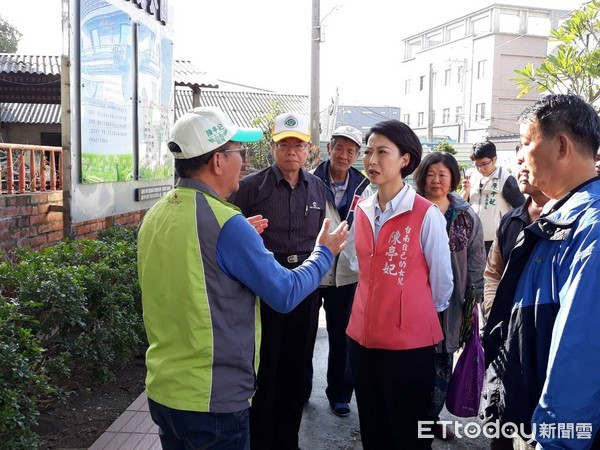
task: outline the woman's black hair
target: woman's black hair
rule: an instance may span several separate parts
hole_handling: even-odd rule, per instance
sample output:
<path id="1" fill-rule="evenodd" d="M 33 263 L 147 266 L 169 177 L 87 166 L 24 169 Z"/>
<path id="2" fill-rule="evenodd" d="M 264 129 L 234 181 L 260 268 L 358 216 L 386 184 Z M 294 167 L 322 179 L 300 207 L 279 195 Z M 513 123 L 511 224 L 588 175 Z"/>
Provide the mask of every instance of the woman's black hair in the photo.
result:
<path id="1" fill-rule="evenodd" d="M 374 133 L 381 134 L 393 142 L 399 148 L 401 156 L 407 153 L 411 156 L 409 163 L 402 169 L 401 174 L 402 178 L 406 177 L 414 171 L 421 161 L 422 149 L 422 145 L 419 139 L 412 129 L 404 123 L 394 119 L 380 122 L 372 126 L 366 134 L 365 141 L 368 142 L 369 137 Z"/>
<path id="2" fill-rule="evenodd" d="M 425 156 L 415 171 L 414 180 L 416 190 L 420 195 L 425 196 L 425 190 L 427 173 L 430 166 L 434 164 L 441 163 L 450 171 L 451 176 L 450 191 L 452 192 L 457 189 L 461 178 L 459 165 L 455 158 L 451 154 L 439 151 L 435 151 Z"/>

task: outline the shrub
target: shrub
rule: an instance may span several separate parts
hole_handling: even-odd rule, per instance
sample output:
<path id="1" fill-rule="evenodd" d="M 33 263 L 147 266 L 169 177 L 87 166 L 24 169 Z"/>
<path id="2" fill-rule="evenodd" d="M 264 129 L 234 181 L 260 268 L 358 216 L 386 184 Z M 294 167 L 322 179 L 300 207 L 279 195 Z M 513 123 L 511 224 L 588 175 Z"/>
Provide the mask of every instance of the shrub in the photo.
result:
<path id="1" fill-rule="evenodd" d="M 54 393 L 46 377 L 40 368 L 43 351 L 38 340 L 26 326 L 32 319 L 22 313 L 18 304 L 0 295 L 0 441 L 5 449 L 36 448 L 39 443 L 37 438 L 30 428 L 36 424 L 37 411 L 36 404 L 41 397 Z"/>
<path id="2" fill-rule="evenodd" d="M 94 381 L 111 381 L 114 370 L 130 360 L 135 353 L 140 351 L 145 339 L 141 310 L 141 294 L 137 278 L 135 231 L 114 227 L 101 233 L 97 240 L 65 240 L 52 247 L 39 251 L 19 249 L 5 256 L 0 263 L 0 307 L 0 424 L 0 442 L 5 449 L 4 428 L 20 430 L 19 438 L 33 439 L 30 428 L 35 422 L 35 405 L 41 395 L 50 395 L 56 399 L 77 386 L 84 386 Z M 5 367 L 4 360 L 11 363 Z"/>

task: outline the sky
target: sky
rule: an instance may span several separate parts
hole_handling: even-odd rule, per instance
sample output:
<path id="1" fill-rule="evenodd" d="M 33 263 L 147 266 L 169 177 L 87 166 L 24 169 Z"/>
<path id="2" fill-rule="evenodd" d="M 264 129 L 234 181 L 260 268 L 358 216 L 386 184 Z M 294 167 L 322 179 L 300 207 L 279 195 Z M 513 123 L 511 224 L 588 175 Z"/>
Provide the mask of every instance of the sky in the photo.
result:
<path id="1" fill-rule="evenodd" d="M 170 0 L 175 58 L 191 60 L 195 66 L 215 79 L 226 80 L 287 94 L 310 94 L 311 78 L 311 35 L 313 2 L 320 2 L 321 31 L 319 88 L 321 109 L 329 105 L 338 91 L 340 104 L 371 106 L 399 106 L 397 98 L 400 91 L 403 49 L 402 39 L 496 3 L 572 10 L 580 7 L 582 0 L 462 0 L 420 0 L 409 2 L 388 0 Z M 23 35 L 17 52 L 25 54 L 60 54 L 62 47 L 61 0 L 38 0 L 18 1 L 2 0 L 1 16 L 15 26 Z"/>

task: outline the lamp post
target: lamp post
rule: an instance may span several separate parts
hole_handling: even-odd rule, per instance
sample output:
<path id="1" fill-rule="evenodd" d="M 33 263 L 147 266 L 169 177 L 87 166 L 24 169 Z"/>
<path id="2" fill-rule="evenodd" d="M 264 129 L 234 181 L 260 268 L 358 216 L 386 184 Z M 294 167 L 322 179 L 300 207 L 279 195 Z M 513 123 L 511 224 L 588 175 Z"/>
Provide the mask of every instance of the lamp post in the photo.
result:
<path id="1" fill-rule="evenodd" d="M 310 117 L 311 141 L 314 146 L 319 147 L 320 141 L 320 129 L 319 124 L 320 120 L 319 115 L 320 109 L 319 105 L 320 99 L 320 53 L 321 33 L 321 25 L 326 18 L 335 10 L 339 10 L 342 6 L 341 4 L 337 5 L 333 8 L 320 20 L 320 0 L 312 0 L 311 38 L 311 79 L 310 102 Z"/>

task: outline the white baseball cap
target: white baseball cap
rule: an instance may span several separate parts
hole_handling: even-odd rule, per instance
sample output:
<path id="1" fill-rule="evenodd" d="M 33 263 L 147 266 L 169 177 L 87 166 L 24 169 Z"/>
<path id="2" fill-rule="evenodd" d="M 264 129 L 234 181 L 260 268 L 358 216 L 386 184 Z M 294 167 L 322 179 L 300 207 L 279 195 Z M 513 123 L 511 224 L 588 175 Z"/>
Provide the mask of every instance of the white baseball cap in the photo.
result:
<path id="1" fill-rule="evenodd" d="M 357 144 L 360 148 L 362 144 L 363 140 L 363 136 L 361 131 L 351 126 L 346 125 L 342 125 L 334 130 L 332 134 L 332 138 L 335 137 L 345 137 L 351 140 Z"/>
<path id="2" fill-rule="evenodd" d="M 308 117 L 295 113 L 284 113 L 286 114 L 281 114 L 276 117 L 273 125 L 272 140 L 276 142 L 289 137 L 294 137 L 306 142 L 310 141 L 311 135 L 310 127 Z"/>
<path id="3" fill-rule="evenodd" d="M 218 107 L 199 107 L 191 110 L 180 117 L 171 128 L 168 143 L 174 142 L 182 151 L 171 151 L 175 159 L 188 159 L 203 155 L 216 149 L 229 141 L 238 142 L 255 142 L 261 139 L 264 131 L 254 128 L 241 128 L 234 124 Z"/>

